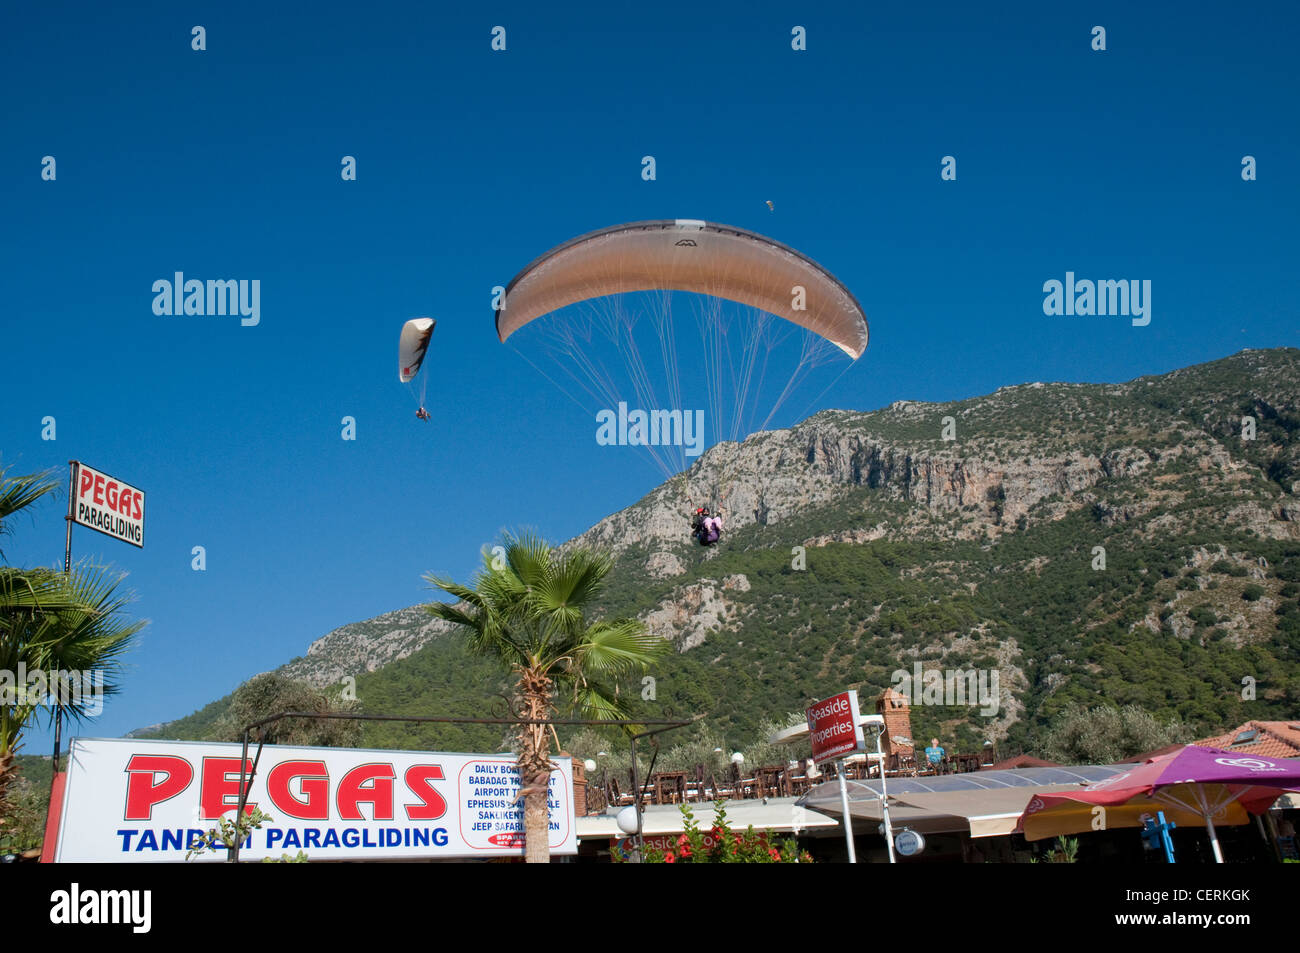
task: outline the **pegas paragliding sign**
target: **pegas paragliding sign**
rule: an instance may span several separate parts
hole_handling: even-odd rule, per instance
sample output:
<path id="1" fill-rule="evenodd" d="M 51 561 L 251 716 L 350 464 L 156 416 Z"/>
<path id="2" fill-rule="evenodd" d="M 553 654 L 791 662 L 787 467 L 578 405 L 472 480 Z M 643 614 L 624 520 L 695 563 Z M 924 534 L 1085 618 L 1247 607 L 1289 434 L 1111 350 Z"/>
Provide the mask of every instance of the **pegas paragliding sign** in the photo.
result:
<path id="1" fill-rule="evenodd" d="M 144 514 L 144 492 L 78 461 L 71 461 L 72 470 L 69 515 L 71 521 L 139 547 L 143 548 Z"/>
<path id="2" fill-rule="evenodd" d="M 519 782 L 514 756 L 276 746 L 264 746 L 246 804 L 271 817 L 241 845 L 240 860 L 257 860 L 304 852 L 310 860 L 425 859 L 524 856 L 523 804 L 516 801 Z M 53 858 L 57 862 L 184 862 L 191 842 L 238 808 L 241 744 L 80 738 L 72 741 Z M 577 853 L 571 758 L 556 757 L 547 795 L 549 848 L 552 854 Z M 195 858 L 225 861 L 225 848 Z M 254 767 L 251 750 L 244 769 Z"/>

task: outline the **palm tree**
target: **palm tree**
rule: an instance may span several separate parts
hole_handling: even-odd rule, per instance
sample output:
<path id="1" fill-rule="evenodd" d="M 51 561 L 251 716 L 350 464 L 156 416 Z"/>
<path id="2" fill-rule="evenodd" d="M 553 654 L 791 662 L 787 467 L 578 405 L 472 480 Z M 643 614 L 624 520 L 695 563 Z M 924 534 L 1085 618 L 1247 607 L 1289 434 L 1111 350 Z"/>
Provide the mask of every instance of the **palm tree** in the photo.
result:
<path id="1" fill-rule="evenodd" d="M 0 671 L 9 672 L 16 683 L 0 688 L 0 825 L 7 815 L 6 794 L 17 773 L 15 761 L 24 728 L 46 703 L 45 699 L 31 697 L 15 680 L 21 664 L 28 672 L 61 673 L 102 673 L 103 683 L 94 687 L 105 695 L 119 691 L 120 657 L 145 622 L 127 622 L 119 616 L 130 596 L 117 591 L 121 579 L 98 567 L 79 566 L 67 575 L 53 569 L 0 566 Z M 12 516 L 58 488 L 60 481 L 51 472 L 8 478 L 0 468 L 0 536 L 12 533 Z M 90 700 L 79 692 L 70 698 L 61 696 L 62 710 L 76 719 L 85 716 Z M 59 685 L 52 684 L 49 691 L 59 697 Z"/>
<path id="2" fill-rule="evenodd" d="M 516 675 L 516 699 L 521 722 L 550 719 L 563 708 L 593 719 L 627 717 L 628 707 L 618 696 L 617 679 L 644 670 L 667 647 L 664 641 L 649 634 L 644 625 L 633 618 L 588 622 L 584 613 L 614 565 L 610 555 L 579 547 L 562 553 L 532 534 L 504 536 L 505 563 L 485 556 L 484 565 L 470 587 L 431 575 L 425 578 L 460 601 L 456 604 L 435 603 L 427 607 L 434 616 L 465 628 L 473 652 L 497 658 Z M 545 724 L 520 724 L 518 765 L 524 809 L 526 861 L 549 863 L 547 786 L 553 766 L 549 760 L 549 741 Z"/>

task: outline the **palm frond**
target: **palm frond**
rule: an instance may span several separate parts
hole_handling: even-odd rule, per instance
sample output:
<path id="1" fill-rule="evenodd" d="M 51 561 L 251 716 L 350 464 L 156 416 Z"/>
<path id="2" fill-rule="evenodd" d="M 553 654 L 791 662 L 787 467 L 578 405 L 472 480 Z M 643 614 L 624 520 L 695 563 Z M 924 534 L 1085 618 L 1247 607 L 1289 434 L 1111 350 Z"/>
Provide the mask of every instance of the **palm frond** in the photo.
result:
<path id="1" fill-rule="evenodd" d="M 574 686 L 571 704 L 574 710 L 584 718 L 595 720 L 615 720 L 631 718 L 631 713 L 628 701 L 618 695 L 611 686 L 597 682 L 590 681 Z"/>
<path id="2" fill-rule="evenodd" d="M 10 467 L 0 468 L 0 535 L 11 534 L 13 528 L 8 524 L 11 517 L 45 495 L 57 491 L 62 482 L 56 471 L 48 470 L 40 473 L 16 477 L 6 477 Z M 0 559 L 4 558 L 3 550 L 0 550 Z"/>
<path id="3" fill-rule="evenodd" d="M 642 623 L 634 619 L 601 620 L 588 627 L 585 638 L 576 653 L 579 668 L 597 678 L 617 678 L 634 672 L 645 671 L 653 660 L 666 653 L 671 646 L 667 641 L 650 633 Z"/>

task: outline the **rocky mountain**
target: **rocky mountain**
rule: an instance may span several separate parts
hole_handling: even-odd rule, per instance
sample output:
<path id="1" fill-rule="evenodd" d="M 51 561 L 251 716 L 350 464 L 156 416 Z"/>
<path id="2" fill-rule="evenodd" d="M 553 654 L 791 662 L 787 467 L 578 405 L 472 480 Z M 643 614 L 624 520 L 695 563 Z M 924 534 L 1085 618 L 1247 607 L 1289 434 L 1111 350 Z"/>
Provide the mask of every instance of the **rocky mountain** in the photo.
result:
<path id="1" fill-rule="evenodd" d="M 337 683 L 343 678 L 377 670 L 394 661 L 408 657 L 437 637 L 447 634 L 452 628 L 450 624 L 433 618 L 419 605 L 380 615 L 362 622 L 348 624 L 333 630 L 311 644 L 306 655 L 295 659 L 275 670 L 279 674 L 323 687 Z"/>
<path id="2" fill-rule="evenodd" d="M 1028 383 L 963 401 L 937 404 L 901 401 L 874 412 L 825 411 L 794 427 L 712 447 L 689 470 L 565 544 L 602 547 L 617 558 L 600 610 L 639 618 L 677 647 L 649 704 L 688 714 L 707 711 L 717 730 L 737 732 L 845 686 L 876 692 L 913 665 L 998 672 L 1000 697 L 995 716 L 938 705 L 918 714 L 919 731 L 1026 743 L 1067 702 L 1130 701 L 1195 722 L 1261 716 L 1264 708 L 1293 718 L 1300 694 L 1300 350 L 1245 351 L 1219 361 L 1118 384 Z M 414 607 L 336 629 L 279 671 L 323 685 L 360 672 L 373 701 L 418 699 L 434 665 L 457 665 L 446 627 Z M 725 508 L 724 546 L 701 550 L 687 537 L 686 514 L 699 501 Z M 450 682 L 425 707 L 473 706 L 474 685 L 462 699 Z M 1245 698 L 1243 677 L 1259 690 Z"/>

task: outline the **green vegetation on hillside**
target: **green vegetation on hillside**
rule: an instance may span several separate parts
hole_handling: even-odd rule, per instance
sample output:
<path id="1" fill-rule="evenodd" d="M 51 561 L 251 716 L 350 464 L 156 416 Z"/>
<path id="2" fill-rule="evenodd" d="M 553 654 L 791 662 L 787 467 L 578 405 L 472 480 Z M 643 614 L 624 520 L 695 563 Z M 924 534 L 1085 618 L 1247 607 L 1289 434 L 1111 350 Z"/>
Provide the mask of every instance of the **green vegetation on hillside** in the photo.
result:
<path id="1" fill-rule="evenodd" d="M 651 693 L 635 683 L 624 686 L 645 718 L 707 716 L 693 727 L 663 737 L 666 748 L 743 750 L 760 742 L 764 723 L 844 688 L 859 688 L 865 703 L 912 669 L 997 672 L 1003 697 L 993 718 L 971 705 L 914 705 L 913 738 L 939 737 L 949 751 L 973 751 L 993 739 L 1002 751 L 1045 752 L 1049 726 L 1097 705 L 1138 706 L 1160 725 L 1176 722 L 1197 737 L 1254 719 L 1293 719 L 1300 711 L 1300 538 L 1277 539 L 1299 514 L 1294 487 L 1300 455 L 1300 351 L 1244 353 L 1167 375 L 1114 385 L 1023 385 L 965 401 L 862 413 L 826 411 L 799 425 L 858 435 L 918 453 L 1027 464 L 1054 454 L 1111 454 L 1101 480 L 1062 481 L 1002 526 L 1007 490 L 994 494 L 992 527 L 958 536 L 977 517 L 976 506 L 946 511 L 877 486 L 869 472 L 829 503 L 805 507 L 795 519 L 735 527 L 717 550 L 668 546 L 686 572 L 660 579 L 646 573 L 647 560 L 664 547 L 635 544 L 623 550 L 595 609 L 605 617 L 638 616 L 680 601 L 689 586 L 712 587 L 726 602 L 725 614 L 699 645 L 658 662 Z M 469 655 L 458 638 L 440 636 L 409 657 L 358 678 L 358 702 L 365 712 L 487 716 L 508 682 L 494 667 Z M 505 733 L 496 727 L 367 724 L 363 743 L 379 747 L 500 750 Z M 794 569 L 793 547 L 880 527 L 884 538 L 807 546 L 805 569 Z M 937 420 L 951 413 L 958 421 L 959 442 L 943 444 Z M 177 724 L 201 729 L 220 715 L 210 706 Z M 1257 419 L 1256 440 L 1241 440 L 1241 416 Z M 722 583 L 742 575 L 749 589 Z"/>

